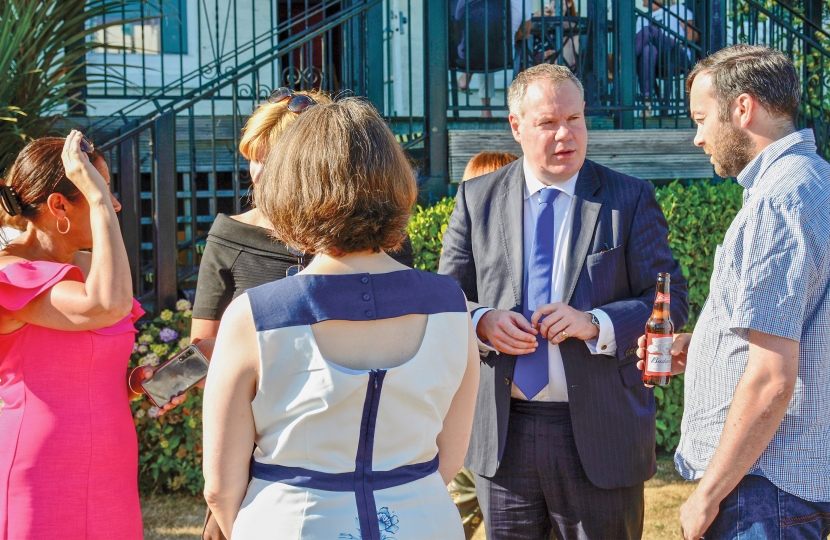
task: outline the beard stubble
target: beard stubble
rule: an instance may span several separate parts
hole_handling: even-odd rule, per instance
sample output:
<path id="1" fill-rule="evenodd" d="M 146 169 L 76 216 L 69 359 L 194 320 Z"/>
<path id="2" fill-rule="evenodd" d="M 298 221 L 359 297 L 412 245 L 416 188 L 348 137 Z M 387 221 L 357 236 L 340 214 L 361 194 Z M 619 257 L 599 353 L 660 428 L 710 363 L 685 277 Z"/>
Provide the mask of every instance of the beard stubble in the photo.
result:
<path id="1" fill-rule="evenodd" d="M 719 122 L 719 128 L 714 141 L 704 147 L 704 151 L 712 156 L 712 160 L 716 174 L 723 178 L 736 177 L 755 156 L 755 145 L 751 138 L 742 130 L 734 126 L 729 122 Z"/>

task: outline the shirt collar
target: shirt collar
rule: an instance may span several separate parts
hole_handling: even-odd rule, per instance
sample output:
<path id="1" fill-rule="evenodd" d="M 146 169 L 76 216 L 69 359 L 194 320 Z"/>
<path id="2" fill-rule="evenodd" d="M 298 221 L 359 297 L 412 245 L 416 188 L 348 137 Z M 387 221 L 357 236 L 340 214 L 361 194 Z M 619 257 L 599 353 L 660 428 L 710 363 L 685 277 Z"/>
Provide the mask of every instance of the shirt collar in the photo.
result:
<path id="1" fill-rule="evenodd" d="M 572 198 L 575 193 L 575 187 L 579 172 L 578 172 L 566 181 L 552 186 L 548 186 L 540 181 L 531 171 L 526 158 L 523 162 L 523 169 L 525 181 L 525 186 L 524 199 L 527 199 L 541 190 L 547 187 L 552 187 L 559 190 Z"/>
<path id="2" fill-rule="evenodd" d="M 811 129 L 803 129 L 786 136 L 772 143 L 759 153 L 739 174 L 736 178 L 739 184 L 747 190 L 751 190 L 755 185 L 758 179 L 762 178 L 767 169 L 780 157 L 786 154 L 804 154 L 816 152 L 815 138 Z"/>

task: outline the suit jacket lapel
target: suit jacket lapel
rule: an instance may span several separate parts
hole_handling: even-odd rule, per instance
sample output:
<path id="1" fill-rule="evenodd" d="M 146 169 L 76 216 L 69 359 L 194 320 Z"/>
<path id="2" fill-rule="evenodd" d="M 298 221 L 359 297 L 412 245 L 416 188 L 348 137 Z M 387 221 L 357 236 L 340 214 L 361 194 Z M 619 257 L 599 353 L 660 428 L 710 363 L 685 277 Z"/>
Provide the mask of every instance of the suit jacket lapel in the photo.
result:
<path id="1" fill-rule="evenodd" d="M 577 179 L 573 203 L 573 221 L 571 235 L 571 247 L 565 270 L 565 286 L 563 292 L 563 303 L 568 304 L 572 298 L 578 278 L 580 274 L 591 244 L 602 203 L 596 195 L 601 186 L 592 162 L 586 160 Z"/>
<path id="2" fill-rule="evenodd" d="M 510 170 L 503 178 L 499 204 L 497 205 L 501 222 L 501 235 L 507 268 L 510 278 L 517 307 L 522 305 L 523 270 L 523 221 L 524 187 L 523 158 L 518 159 Z"/>

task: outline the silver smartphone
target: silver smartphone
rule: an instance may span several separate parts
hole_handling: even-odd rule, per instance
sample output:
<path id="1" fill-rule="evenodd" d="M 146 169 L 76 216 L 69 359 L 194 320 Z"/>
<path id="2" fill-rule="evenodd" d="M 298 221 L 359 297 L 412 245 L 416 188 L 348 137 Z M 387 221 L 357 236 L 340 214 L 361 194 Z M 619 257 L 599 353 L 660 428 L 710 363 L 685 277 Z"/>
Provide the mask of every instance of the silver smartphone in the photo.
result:
<path id="1" fill-rule="evenodd" d="M 171 401 L 173 397 L 191 388 L 207 376 L 209 363 L 195 345 L 190 345 L 154 371 L 154 375 L 140 383 L 144 391 L 157 407 L 161 407 Z"/>

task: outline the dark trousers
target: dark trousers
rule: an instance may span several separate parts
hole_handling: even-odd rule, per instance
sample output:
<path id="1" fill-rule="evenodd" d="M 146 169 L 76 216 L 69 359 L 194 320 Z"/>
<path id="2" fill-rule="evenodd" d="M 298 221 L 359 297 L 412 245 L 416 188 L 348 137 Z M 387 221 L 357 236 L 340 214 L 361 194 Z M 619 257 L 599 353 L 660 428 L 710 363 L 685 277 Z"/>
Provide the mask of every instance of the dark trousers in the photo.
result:
<path id="1" fill-rule="evenodd" d="M 688 54 L 688 50 L 674 38 L 656 26 L 651 25 L 645 27 L 638 32 L 635 38 L 635 50 L 637 61 L 637 72 L 641 95 L 646 100 L 654 99 L 653 93 L 655 88 L 657 76 L 666 77 L 672 77 L 689 68 L 691 63 Z"/>
<path id="2" fill-rule="evenodd" d="M 730 540 L 734 539 L 749 540 L 783 539 L 790 540 L 824 540 L 830 533 L 830 502 L 810 502 L 783 491 L 764 477 L 756 475 L 747 475 L 729 495 L 721 502 L 718 515 L 704 536 L 704 540 Z"/>
<path id="3" fill-rule="evenodd" d="M 609 490 L 596 487 L 587 478 L 577 452 L 572 429 L 568 404 L 512 400 L 505 452 L 496 475 L 491 478 L 476 475 L 477 493 L 482 510 L 488 540 L 570 540 L 574 539 L 617 540 L 638 539 L 642 536 L 644 509 L 644 484 Z"/>

